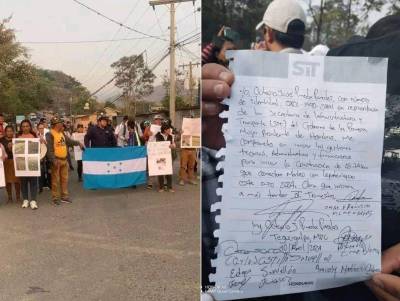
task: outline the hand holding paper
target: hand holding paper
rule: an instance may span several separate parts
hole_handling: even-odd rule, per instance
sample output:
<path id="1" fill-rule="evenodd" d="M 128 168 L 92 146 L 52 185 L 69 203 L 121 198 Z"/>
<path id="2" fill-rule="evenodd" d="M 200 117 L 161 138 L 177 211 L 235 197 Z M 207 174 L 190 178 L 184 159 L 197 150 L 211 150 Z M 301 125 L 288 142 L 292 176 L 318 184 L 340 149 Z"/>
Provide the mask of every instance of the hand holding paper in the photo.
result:
<path id="1" fill-rule="evenodd" d="M 229 110 L 221 115 L 229 120 L 224 130 L 227 149 L 219 155 L 225 155 L 223 185 L 217 192 L 222 195 L 222 202 L 214 206 L 213 210 L 222 209 L 217 221 L 221 228 L 215 233 L 219 240 L 216 250 L 218 255 L 213 263 L 217 273 L 210 275 L 210 281 L 215 283 L 215 290 L 211 292 L 216 300 L 230 300 L 309 291 L 336 287 L 366 280 L 380 270 L 381 186 L 380 172 L 384 123 L 387 59 L 317 57 L 246 51 L 233 52 L 232 66 L 236 77 L 229 102 Z"/>

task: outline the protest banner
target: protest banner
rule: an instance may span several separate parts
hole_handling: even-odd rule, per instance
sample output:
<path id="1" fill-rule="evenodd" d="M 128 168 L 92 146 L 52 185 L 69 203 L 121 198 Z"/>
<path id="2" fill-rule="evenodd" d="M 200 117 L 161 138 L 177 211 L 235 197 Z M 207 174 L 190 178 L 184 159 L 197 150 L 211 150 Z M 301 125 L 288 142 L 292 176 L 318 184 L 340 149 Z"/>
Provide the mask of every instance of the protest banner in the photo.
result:
<path id="1" fill-rule="evenodd" d="M 217 189 L 217 194 L 222 196 L 222 201 L 212 206 L 212 211 L 220 210 L 218 232 L 217 258 L 212 262 L 217 272 L 209 276 L 216 288 L 210 291 L 216 300 L 231 300 L 294 293 L 332 288 L 366 280 L 381 269 L 381 162 L 383 145 L 387 67 L 387 59 L 348 57 L 343 58 L 274 53 L 259 51 L 235 51 L 230 53 L 235 80 L 229 102 L 229 110 L 220 115 L 228 120 L 224 131 L 226 146 L 217 156 L 224 156 L 223 166 L 222 188 Z"/>
<path id="2" fill-rule="evenodd" d="M 164 142 L 149 142 L 147 146 L 148 159 L 149 175 L 150 176 L 169 175 L 173 175 L 172 162 L 172 157 L 169 140 Z"/>
<path id="3" fill-rule="evenodd" d="M 14 161 L 15 173 L 17 177 L 36 177 L 40 176 L 40 159 L 41 155 L 40 148 L 40 138 L 13 138 L 13 153 Z"/>
<path id="4" fill-rule="evenodd" d="M 183 118 L 182 128 L 181 143 L 181 148 L 200 148 L 201 146 L 201 119 L 199 118 Z"/>

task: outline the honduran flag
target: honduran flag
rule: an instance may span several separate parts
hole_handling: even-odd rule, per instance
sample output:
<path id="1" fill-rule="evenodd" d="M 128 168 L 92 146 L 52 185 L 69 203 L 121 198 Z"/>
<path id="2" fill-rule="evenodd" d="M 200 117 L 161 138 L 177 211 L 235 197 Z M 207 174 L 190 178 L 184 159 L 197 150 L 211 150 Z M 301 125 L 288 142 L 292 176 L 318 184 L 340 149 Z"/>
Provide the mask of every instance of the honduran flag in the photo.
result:
<path id="1" fill-rule="evenodd" d="M 115 189 L 129 187 L 136 185 L 145 184 L 147 181 L 146 160 L 147 152 L 146 147 L 126 147 L 122 148 L 87 148 L 83 153 L 83 171 L 84 189 Z"/>

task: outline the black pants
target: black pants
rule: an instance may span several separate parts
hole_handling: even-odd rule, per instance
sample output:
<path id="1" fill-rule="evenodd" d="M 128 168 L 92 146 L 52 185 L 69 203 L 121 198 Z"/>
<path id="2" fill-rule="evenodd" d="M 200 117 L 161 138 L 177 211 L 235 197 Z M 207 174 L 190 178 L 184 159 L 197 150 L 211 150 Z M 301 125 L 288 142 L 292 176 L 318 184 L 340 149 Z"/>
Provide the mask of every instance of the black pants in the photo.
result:
<path id="1" fill-rule="evenodd" d="M 39 188 L 41 192 L 43 189 L 43 187 L 47 187 L 50 188 L 51 186 L 51 185 L 50 165 L 47 159 L 46 158 L 41 161 L 41 175 L 39 181 Z"/>
<path id="2" fill-rule="evenodd" d="M 77 171 L 79 179 L 82 179 L 83 167 L 82 160 L 77 160 Z"/>
<path id="3" fill-rule="evenodd" d="M 168 189 L 172 189 L 172 175 L 167 175 L 163 176 L 158 176 L 159 185 L 159 189 L 163 189 L 165 184 L 164 178 L 166 178 L 167 184 Z"/>

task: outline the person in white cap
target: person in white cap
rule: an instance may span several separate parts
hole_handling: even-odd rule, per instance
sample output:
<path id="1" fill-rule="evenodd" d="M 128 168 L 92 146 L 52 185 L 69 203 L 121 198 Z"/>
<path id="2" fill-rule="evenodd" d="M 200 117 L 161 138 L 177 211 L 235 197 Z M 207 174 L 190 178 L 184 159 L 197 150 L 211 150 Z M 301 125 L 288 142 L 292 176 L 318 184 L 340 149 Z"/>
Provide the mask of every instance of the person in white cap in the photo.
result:
<path id="1" fill-rule="evenodd" d="M 215 171 L 215 167 L 219 160 L 216 156 L 216 151 L 225 146 L 225 141 L 221 129 L 224 121 L 218 117 L 223 108 L 220 102 L 230 96 L 231 92 L 231 86 L 234 81 L 234 74 L 228 69 L 223 66 L 215 64 L 205 64 L 202 68 L 202 140 L 203 148 L 202 152 L 203 190 L 202 198 L 203 208 L 210 208 L 212 200 L 215 200 L 215 190 L 218 186 L 218 175 Z M 301 48 L 303 47 L 306 25 L 306 16 L 304 11 L 297 0 L 274 0 L 268 7 L 261 22 L 256 27 L 257 30 L 262 30 L 265 46 L 265 50 L 269 51 L 285 53 L 295 53 L 302 54 Z M 203 209 L 202 219 L 202 275 L 208 275 L 212 272 L 211 261 L 213 254 L 215 239 L 213 235 L 215 228 L 215 217 L 213 221 L 213 214 L 207 209 Z M 204 293 L 201 301 L 212 300 L 212 295 Z M 207 288 L 209 284 L 206 276 L 204 276 L 202 282 L 203 288 Z"/>
<path id="2" fill-rule="evenodd" d="M 268 7 L 261 22 L 257 25 L 256 30 L 262 30 L 265 43 L 265 47 L 267 51 L 286 53 L 303 53 L 301 49 L 304 43 L 306 18 L 305 12 L 297 0 L 274 0 Z M 224 139 L 221 130 L 223 120 L 219 118 L 218 114 L 222 111 L 222 106 L 220 102 L 229 96 L 231 92 L 230 86 L 233 84 L 234 76 L 232 72 L 223 66 L 216 64 L 205 64 L 202 68 L 202 110 L 203 118 L 202 129 L 203 145 L 212 149 L 219 149 L 224 146 Z"/>

